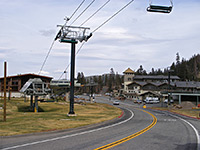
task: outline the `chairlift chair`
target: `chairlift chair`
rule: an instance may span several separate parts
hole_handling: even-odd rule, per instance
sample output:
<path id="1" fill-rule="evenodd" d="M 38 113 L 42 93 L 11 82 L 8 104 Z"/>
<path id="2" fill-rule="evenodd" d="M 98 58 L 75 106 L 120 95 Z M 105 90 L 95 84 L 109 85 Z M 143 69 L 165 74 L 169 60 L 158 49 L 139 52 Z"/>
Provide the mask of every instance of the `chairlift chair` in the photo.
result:
<path id="1" fill-rule="evenodd" d="M 152 5 L 152 4 L 151 0 L 150 0 L 150 4 L 148 8 L 147 6 L 147 11 L 149 12 L 153 12 L 166 13 L 170 13 L 171 12 L 173 7 L 173 3 L 172 0 L 170 0 L 171 5 L 169 6 L 164 6 L 156 5 Z"/>

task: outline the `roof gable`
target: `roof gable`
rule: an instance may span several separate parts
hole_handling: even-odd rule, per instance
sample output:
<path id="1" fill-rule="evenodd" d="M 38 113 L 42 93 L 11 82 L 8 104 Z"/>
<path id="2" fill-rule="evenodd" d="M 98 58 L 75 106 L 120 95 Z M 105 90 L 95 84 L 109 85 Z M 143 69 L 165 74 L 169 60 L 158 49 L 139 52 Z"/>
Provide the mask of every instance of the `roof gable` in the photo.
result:
<path id="1" fill-rule="evenodd" d="M 136 73 L 131 69 L 129 68 L 122 73 Z"/>

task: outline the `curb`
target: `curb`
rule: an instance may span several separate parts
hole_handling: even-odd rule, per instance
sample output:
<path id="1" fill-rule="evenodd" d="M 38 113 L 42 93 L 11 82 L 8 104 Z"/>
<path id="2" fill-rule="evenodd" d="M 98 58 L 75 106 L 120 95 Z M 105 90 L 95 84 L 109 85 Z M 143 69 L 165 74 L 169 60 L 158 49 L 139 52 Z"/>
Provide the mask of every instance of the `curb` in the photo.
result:
<path id="1" fill-rule="evenodd" d="M 124 115 L 124 111 L 122 110 L 120 111 L 122 111 L 120 116 L 117 117 L 120 118 Z"/>

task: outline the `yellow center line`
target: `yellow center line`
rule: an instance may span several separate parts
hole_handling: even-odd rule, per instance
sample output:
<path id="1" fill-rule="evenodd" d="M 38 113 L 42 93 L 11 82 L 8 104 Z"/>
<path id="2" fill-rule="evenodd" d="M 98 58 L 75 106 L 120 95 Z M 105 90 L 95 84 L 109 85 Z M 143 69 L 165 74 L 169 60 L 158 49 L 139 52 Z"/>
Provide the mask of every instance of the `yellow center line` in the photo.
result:
<path id="1" fill-rule="evenodd" d="M 142 134 L 150 129 L 157 123 L 157 119 L 154 115 L 147 111 L 143 110 L 141 111 L 145 111 L 143 112 L 147 113 L 153 117 L 153 122 L 147 127 L 141 130 L 140 131 L 133 134 L 124 138 L 109 144 L 103 146 L 95 149 L 93 150 L 105 150 L 118 145 L 125 142 L 138 136 Z"/>

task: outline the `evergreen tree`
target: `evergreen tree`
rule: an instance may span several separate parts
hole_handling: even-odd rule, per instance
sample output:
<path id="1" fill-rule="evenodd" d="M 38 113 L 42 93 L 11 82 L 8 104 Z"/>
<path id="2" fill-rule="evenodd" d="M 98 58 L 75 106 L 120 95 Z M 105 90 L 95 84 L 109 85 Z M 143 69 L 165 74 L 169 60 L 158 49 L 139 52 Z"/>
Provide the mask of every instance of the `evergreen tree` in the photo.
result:
<path id="1" fill-rule="evenodd" d="M 153 67 L 150 73 L 150 75 L 155 75 L 155 71 Z"/>
<path id="2" fill-rule="evenodd" d="M 144 70 L 142 65 L 141 64 L 139 68 L 136 72 L 136 74 L 139 75 L 146 75 L 147 74 L 146 70 Z"/>
<path id="3" fill-rule="evenodd" d="M 178 52 L 176 54 L 176 65 L 179 65 L 180 63 L 180 56 Z"/>

